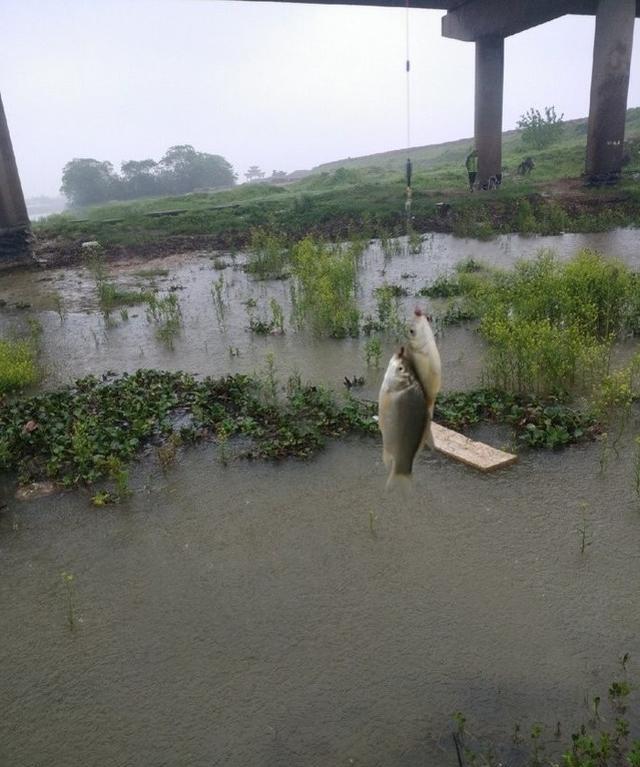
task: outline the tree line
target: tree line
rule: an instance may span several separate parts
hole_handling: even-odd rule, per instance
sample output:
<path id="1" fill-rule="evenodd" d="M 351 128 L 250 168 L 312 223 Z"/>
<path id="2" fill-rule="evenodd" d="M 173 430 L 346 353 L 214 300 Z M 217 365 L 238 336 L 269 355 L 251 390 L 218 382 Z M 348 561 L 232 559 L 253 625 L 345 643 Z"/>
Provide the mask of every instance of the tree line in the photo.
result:
<path id="1" fill-rule="evenodd" d="M 121 165 L 121 172 L 117 174 L 111 162 L 87 158 L 74 158 L 63 167 L 61 191 L 73 206 L 82 206 L 116 200 L 127 200 L 150 196 L 179 195 L 191 192 L 197 189 L 219 189 L 233 186 L 237 177 L 231 165 L 224 157 L 196 151 L 192 145 L 177 145 L 169 148 L 158 163 L 152 159 L 124 161 Z"/>

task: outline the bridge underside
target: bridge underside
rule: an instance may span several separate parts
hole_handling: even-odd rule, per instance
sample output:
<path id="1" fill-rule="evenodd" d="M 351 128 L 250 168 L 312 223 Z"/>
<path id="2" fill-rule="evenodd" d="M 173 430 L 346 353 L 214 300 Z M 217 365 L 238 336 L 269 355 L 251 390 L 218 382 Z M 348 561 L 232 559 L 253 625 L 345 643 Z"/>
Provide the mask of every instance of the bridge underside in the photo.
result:
<path id="1" fill-rule="evenodd" d="M 442 19 L 442 34 L 446 37 L 476 43 L 475 110 L 475 142 L 478 155 L 478 182 L 482 184 L 502 172 L 501 146 L 504 62 L 504 38 L 567 14 L 595 15 L 596 20 L 585 170 L 588 178 L 598 182 L 617 177 L 622 167 L 625 121 L 635 16 L 640 16 L 640 0 L 493 0 L 409 0 L 410 7 L 446 11 Z M 29 260 L 30 225 L 3 107 L 0 97 L 0 266 Z M 405 0 L 312 0 L 320 4 L 405 7 Z M 287 2 L 307 2 L 311 0 L 283 0 Z"/>
<path id="2" fill-rule="evenodd" d="M 501 172 L 501 148 L 504 58 L 504 38 L 568 14 L 595 15 L 596 21 L 585 172 L 590 179 L 604 181 L 614 178 L 620 173 L 623 155 L 624 130 L 632 47 L 634 18 L 640 16 L 640 0 L 408 0 L 411 8 L 438 9 L 446 12 L 442 19 L 442 33 L 445 37 L 476 43 L 475 112 L 475 142 L 478 153 L 478 182 L 482 183 Z M 316 2 L 320 4 L 405 7 L 406 0 L 283 0 L 287 2 Z"/>

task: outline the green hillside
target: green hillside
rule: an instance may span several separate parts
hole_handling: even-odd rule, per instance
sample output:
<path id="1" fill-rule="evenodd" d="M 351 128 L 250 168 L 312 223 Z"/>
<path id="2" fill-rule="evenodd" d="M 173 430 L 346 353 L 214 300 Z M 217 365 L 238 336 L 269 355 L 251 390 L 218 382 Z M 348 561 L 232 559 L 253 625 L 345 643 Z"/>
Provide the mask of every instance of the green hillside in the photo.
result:
<path id="1" fill-rule="evenodd" d="M 507 174 L 514 173 L 517 166 L 525 156 L 531 156 L 536 163 L 535 178 L 540 181 L 580 176 L 584 169 L 587 129 L 587 117 L 565 122 L 562 138 L 549 149 L 536 151 L 523 147 L 519 130 L 511 130 L 503 133 L 503 169 Z M 458 178 L 467 154 L 474 141 L 472 136 L 454 141 L 414 148 L 397 150 L 354 158 L 345 159 L 323 164 L 312 169 L 314 174 L 334 171 L 339 168 L 354 169 L 366 169 L 373 172 L 383 173 L 390 172 L 403 173 L 407 157 L 411 158 L 415 171 L 428 171 L 436 177 L 444 179 L 450 176 L 452 170 Z M 627 111 L 625 137 L 627 142 L 634 144 L 640 140 L 640 106 Z M 640 169 L 640 157 L 636 151 L 633 160 L 634 169 Z"/>
<path id="2" fill-rule="evenodd" d="M 267 229 L 292 240 L 311 235 L 332 238 L 387 236 L 406 233 L 404 168 L 407 155 L 406 149 L 321 165 L 301 180 L 285 184 L 251 183 L 220 192 L 199 192 L 176 197 L 150 198 L 109 204 L 52 216 L 35 223 L 36 253 L 46 258 L 56 254 L 67 259 L 81 258 L 81 242 L 96 239 L 111 252 L 147 252 L 151 254 L 204 247 L 230 249 L 247 246 L 255 229 Z M 504 133 L 503 184 L 499 190 L 469 194 L 464 161 L 471 142 L 470 138 L 410 150 L 414 167 L 412 225 L 417 232 L 435 231 L 450 232 L 462 236 L 489 237 L 502 232 L 553 233 L 564 231 L 601 231 L 620 226 L 640 225 L 640 108 L 628 110 L 626 150 L 632 159 L 625 167 L 622 180 L 615 187 L 585 188 L 583 177 L 586 141 L 586 119 L 569 121 L 560 140 L 542 151 L 525 150 L 518 131 Z M 518 176 L 514 170 L 526 155 L 535 159 L 535 170 L 527 177 Z"/>

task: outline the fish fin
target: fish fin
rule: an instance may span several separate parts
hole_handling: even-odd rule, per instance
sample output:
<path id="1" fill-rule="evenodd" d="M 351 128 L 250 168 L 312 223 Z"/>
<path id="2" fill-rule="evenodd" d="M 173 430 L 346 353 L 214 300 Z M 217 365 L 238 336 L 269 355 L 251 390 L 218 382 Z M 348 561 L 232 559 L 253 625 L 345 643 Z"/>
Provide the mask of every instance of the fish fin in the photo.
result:
<path id="1" fill-rule="evenodd" d="M 435 451 L 435 444 L 433 435 L 431 427 L 431 420 L 429 420 L 425 429 L 423 440 L 423 445 L 427 447 L 432 451 Z"/>

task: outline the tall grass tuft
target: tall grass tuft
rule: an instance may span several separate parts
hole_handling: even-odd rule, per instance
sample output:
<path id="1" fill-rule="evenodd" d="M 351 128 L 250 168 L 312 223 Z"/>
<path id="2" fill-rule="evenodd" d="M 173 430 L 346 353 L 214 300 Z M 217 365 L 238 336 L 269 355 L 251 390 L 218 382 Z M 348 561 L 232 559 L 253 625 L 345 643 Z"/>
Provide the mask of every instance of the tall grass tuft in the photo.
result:
<path id="1" fill-rule="evenodd" d="M 260 229 L 254 229 L 251 233 L 251 240 L 248 252 L 248 260 L 245 266 L 245 271 L 260 280 L 273 279 L 282 279 L 287 278 L 290 260 L 290 254 L 285 240 L 272 232 Z"/>
<path id="2" fill-rule="evenodd" d="M 481 318 L 480 331 L 489 344 L 485 375 L 489 384 L 511 391 L 563 396 L 580 391 L 591 392 L 593 385 L 608 374 L 611 348 L 614 340 L 640 330 L 640 283 L 624 264 L 604 257 L 594 251 L 584 250 L 568 263 L 559 263 L 551 252 L 541 252 L 535 260 L 520 263 L 513 272 L 495 272 L 465 286 L 467 300 Z"/>
<path id="3" fill-rule="evenodd" d="M 349 246 L 332 246 L 315 241 L 310 238 L 305 238 L 293 247 L 292 262 L 295 281 L 293 293 L 295 322 L 299 326 L 307 325 L 318 335 L 325 335 L 337 338 L 357 336 L 359 332 L 360 314 L 356 301 L 357 281 L 357 266 L 358 254 L 357 249 Z"/>
<path id="4" fill-rule="evenodd" d="M 19 340 L 13 341 L 0 339 L 0 394 L 11 391 L 22 389 L 37 382 L 39 375 L 37 363 L 37 347 L 33 340 Z"/>
<path id="5" fill-rule="evenodd" d="M 158 298 L 157 295 L 152 293 L 147 297 L 147 309 L 146 313 L 148 322 L 153 322 L 156 326 L 156 335 L 168 348 L 173 349 L 175 337 L 179 334 L 182 323 L 182 314 L 179 302 L 174 292 L 162 298 Z"/>

